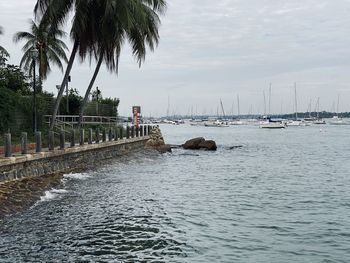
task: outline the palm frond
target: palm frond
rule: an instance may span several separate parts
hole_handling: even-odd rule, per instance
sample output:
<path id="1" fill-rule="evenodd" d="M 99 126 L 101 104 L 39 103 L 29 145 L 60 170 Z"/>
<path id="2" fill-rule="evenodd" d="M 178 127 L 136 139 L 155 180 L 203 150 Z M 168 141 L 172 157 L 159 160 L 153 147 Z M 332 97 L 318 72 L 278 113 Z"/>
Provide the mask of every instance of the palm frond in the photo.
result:
<path id="1" fill-rule="evenodd" d="M 24 53 L 20 63 L 20 65 L 23 69 L 27 71 L 32 71 L 33 63 L 31 55 L 34 48 L 38 49 L 39 53 L 37 61 L 38 66 L 39 70 L 39 77 L 44 81 L 51 70 L 50 62 L 58 66 L 61 71 L 62 67 L 62 62 L 57 61 L 62 59 L 66 63 L 68 60 L 65 52 L 69 49 L 66 44 L 59 38 L 65 35 L 64 31 L 56 27 L 49 26 L 46 22 L 42 21 L 38 24 L 34 21 L 30 20 L 30 32 L 17 32 L 13 38 L 14 42 L 18 42 L 22 40 L 26 41 L 22 48 Z M 49 54 L 47 53 L 55 53 L 55 55 Z"/>

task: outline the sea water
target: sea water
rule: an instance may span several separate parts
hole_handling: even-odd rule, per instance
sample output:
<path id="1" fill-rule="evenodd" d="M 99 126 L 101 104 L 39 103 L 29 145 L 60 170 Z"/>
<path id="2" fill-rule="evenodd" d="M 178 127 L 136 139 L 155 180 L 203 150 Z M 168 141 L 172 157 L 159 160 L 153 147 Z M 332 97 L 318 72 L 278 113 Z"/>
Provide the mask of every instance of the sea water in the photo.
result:
<path id="1" fill-rule="evenodd" d="M 160 155 L 154 152 L 142 151 L 114 160 L 109 164 L 81 174 L 70 174 L 64 176 L 60 187 L 44 192 L 41 199 L 32 208 L 5 219 L 0 225 L 0 262 L 267 262 L 350 262 L 350 126 L 327 126 L 295 127 L 282 130 L 266 130 L 253 126 L 239 126 L 223 128 L 192 127 L 188 125 L 161 125 L 166 142 L 179 145 L 188 139 L 200 136 L 217 141 L 218 148 L 217 152 L 174 150 L 172 154 Z"/>

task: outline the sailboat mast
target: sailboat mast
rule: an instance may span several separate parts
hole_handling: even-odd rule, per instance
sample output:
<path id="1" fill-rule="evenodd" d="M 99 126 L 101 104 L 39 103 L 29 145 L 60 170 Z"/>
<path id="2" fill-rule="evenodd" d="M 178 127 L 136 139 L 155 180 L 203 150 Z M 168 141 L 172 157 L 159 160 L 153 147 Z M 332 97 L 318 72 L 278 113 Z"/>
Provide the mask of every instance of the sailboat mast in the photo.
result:
<path id="1" fill-rule="evenodd" d="M 337 116 L 339 116 L 339 95 L 338 93 L 337 104 Z"/>
<path id="2" fill-rule="evenodd" d="M 234 96 L 233 98 L 231 108 L 231 115 L 233 119 L 234 113 Z"/>
<path id="3" fill-rule="evenodd" d="M 226 118 L 226 117 L 223 105 L 221 98 L 220 99 L 220 103 L 223 115 L 224 118 Z"/>
<path id="4" fill-rule="evenodd" d="M 308 112 L 309 118 L 312 118 L 311 112 L 312 110 L 312 99 L 310 99 L 308 107 Z"/>
<path id="5" fill-rule="evenodd" d="M 296 81 L 294 84 L 295 98 L 295 113 L 296 121 L 298 119 L 298 115 L 297 102 L 297 96 L 296 85 Z"/>
<path id="6" fill-rule="evenodd" d="M 269 105 L 268 114 L 271 115 L 271 89 L 272 85 L 270 82 L 269 91 Z"/>
<path id="7" fill-rule="evenodd" d="M 167 111 L 167 117 L 169 117 L 170 111 L 170 98 L 168 94 L 168 98 Z"/>
<path id="8" fill-rule="evenodd" d="M 240 106 L 239 95 L 237 95 L 237 99 L 238 113 L 238 119 L 240 115 Z"/>
<path id="9" fill-rule="evenodd" d="M 266 117 L 266 100 L 265 91 L 263 91 L 264 105 L 264 114 Z"/>

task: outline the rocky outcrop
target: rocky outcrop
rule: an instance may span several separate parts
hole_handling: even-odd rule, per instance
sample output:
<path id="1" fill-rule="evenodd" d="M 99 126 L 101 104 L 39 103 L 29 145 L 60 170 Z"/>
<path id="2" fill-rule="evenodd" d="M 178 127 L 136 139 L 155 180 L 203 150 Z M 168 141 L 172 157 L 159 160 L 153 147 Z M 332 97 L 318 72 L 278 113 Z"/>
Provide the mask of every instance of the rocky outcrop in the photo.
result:
<path id="1" fill-rule="evenodd" d="M 155 127 L 153 127 L 149 135 L 150 139 L 146 142 L 146 148 L 153 149 L 154 149 L 160 152 L 161 153 L 172 152 L 171 147 L 170 145 L 165 144 L 164 139 L 161 132 L 160 128 L 157 126 Z"/>
<path id="2" fill-rule="evenodd" d="M 217 146 L 215 141 L 211 140 L 206 140 L 204 141 L 199 144 L 199 148 L 202 149 L 208 150 L 211 151 L 215 151 L 217 150 Z"/>
<path id="3" fill-rule="evenodd" d="M 196 137 L 198 138 L 194 138 L 185 142 L 182 146 L 184 149 L 197 150 L 204 149 L 202 150 L 216 151 L 217 149 L 216 142 L 212 140 L 206 140 L 202 137 Z"/>
<path id="4" fill-rule="evenodd" d="M 161 153 L 167 153 L 167 152 L 171 153 L 172 151 L 172 149 L 170 145 L 166 144 L 161 146 L 160 146 L 156 149 Z"/>
<path id="5" fill-rule="evenodd" d="M 199 138 L 194 138 L 185 142 L 186 143 L 181 146 L 185 149 L 197 150 L 200 149 L 199 145 L 206 140 L 202 137 L 197 137 Z"/>

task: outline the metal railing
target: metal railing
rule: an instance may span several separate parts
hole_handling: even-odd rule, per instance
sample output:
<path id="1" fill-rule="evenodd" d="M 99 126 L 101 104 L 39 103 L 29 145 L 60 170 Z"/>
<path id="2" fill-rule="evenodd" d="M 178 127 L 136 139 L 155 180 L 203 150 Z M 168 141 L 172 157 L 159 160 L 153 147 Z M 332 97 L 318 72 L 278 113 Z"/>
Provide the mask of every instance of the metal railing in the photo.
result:
<path id="1" fill-rule="evenodd" d="M 83 116 L 81 125 L 87 124 L 94 125 L 103 124 L 114 125 L 119 123 L 120 122 L 118 117 L 114 116 Z M 79 124 L 79 115 L 57 115 L 56 118 L 55 123 L 55 127 L 61 127 L 65 128 L 65 126 L 69 126 L 71 129 Z M 46 124 L 50 124 L 52 119 L 52 115 L 44 115 Z"/>
<path id="2" fill-rule="evenodd" d="M 77 141 L 75 134 L 75 130 L 70 130 L 69 133 L 70 134 L 68 142 L 69 148 L 78 147 L 77 143 L 81 146 L 85 144 L 95 144 L 104 143 L 108 142 L 115 141 L 127 140 L 135 138 L 142 138 L 150 135 L 153 126 L 148 125 L 138 126 L 139 127 L 131 126 L 127 126 L 126 129 L 121 126 L 113 128 L 104 129 L 100 130 L 98 127 L 94 130 L 91 128 L 88 129 L 88 133 L 86 134 L 84 129 L 79 129 L 79 140 Z M 53 131 L 49 131 L 47 135 L 43 135 L 48 138 L 48 149 L 43 149 L 42 144 L 42 133 L 39 131 L 35 132 L 35 151 L 30 153 L 38 153 L 47 151 L 60 150 L 64 150 L 67 146 L 65 137 L 66 130 L 60 130 L 58 138 L 59 140 L 59 145 L 55 145 L 55 134 Z M 11 133 L 6 133 L 4 137 L 4 157 L 11 157 L 14 150 L 12 146 Z M 28 136 L 26 132 L 21 134 L 21 139 L 20 152 L 16 154 L 25 154 L 29 153 L 28 142 Z"/>

